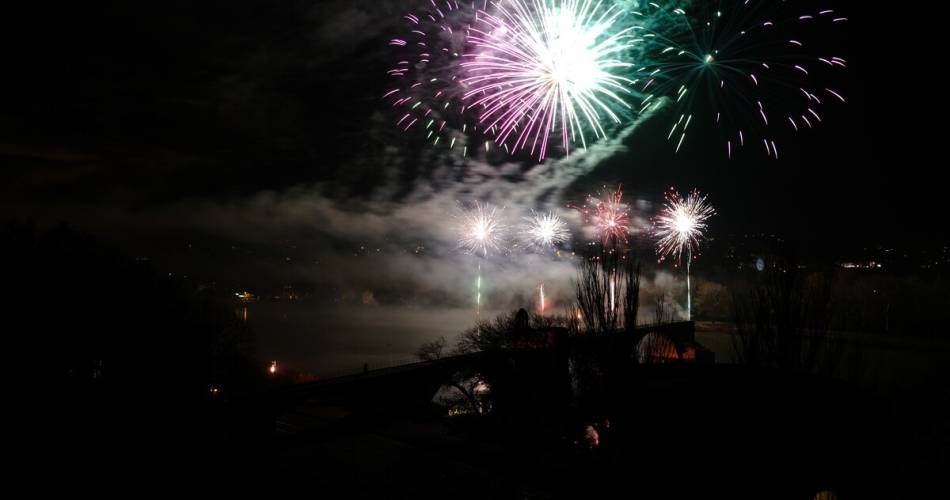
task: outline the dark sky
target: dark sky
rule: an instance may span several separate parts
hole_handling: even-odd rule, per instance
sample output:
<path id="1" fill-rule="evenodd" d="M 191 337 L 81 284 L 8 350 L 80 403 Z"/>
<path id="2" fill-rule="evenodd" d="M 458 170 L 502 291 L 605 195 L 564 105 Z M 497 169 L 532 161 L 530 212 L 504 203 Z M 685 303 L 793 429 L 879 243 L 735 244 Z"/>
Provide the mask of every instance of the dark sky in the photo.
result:
<path id="1" fill-rule="evenodd" d="M 3 72 L 0 82 L 0 193 L 8 217 L 49 222 L 63 220 L 89 232 L 118 238 L 136 250 L 171 254 L 201 238 L 250 248 L 274 244 L 301 245 L 317 253 L 374 244 L 371 228 L 396 207 L 404 211 L 400 223 L 412 225 L 414 205 L 442 191 L 449 198 L 490 196 L 496 202 L 516 204 L 518 187 L 531 182 L 531 165 L 469 166 L 420 149 L 388 126 L 379 98 L 385 88 L 386 42 L 411 1 L 340 0 L 308 1 L 238 0 L 194 2 L 30 2 L 30 7 L 5 16 Z M 936 117 L 942 114 L 940 75 L 922 51 L 935 32 L 901 23 L 901 12 L 881 12 L 869 2 L 838 2 L 851 19 L 844 43 L 851 67 L 844 83 L 850 104 L 830 114 L 818 133 L 785 144 L 779 161 L 750 153 L 729 162 L 700 143 L 675 156 L 663 136 L 667 124 L 649 127 L 622 140 L 627 152 L 612 154 L 582 176 L 570 176 L 561 187 L 569 199 L 605 183 L 622 183 L 636 197 L 655 201 L 666 186 L 697 187 L 710 194 L 719 210 L 716 233 L 778 232 L 807 246 L 841 249 L 881 243 L 929 247 L 947 242 L 941 171 L 943 146 Z M 399 239 L 397 232 L 386 229 L 377 232 L 380 241 Z M 348 234 L 350 218 L 367 232 Z M 570 200 L 545 200 L 556 205 Z"/>

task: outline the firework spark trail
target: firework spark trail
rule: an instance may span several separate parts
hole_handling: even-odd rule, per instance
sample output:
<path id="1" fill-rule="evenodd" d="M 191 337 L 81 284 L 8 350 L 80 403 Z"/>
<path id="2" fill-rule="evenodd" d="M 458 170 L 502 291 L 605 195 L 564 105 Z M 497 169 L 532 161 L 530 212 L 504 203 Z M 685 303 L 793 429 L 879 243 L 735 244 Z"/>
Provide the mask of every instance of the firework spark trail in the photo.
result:
<path id="1" fill-rule="evenodd" d="M 847 67 L 847 61 L 825 48 L 831 39 L 828 34 L 848 20 L 831 9 L 800 12 L 802 2 L 767 2 L 763 0 L 747 0 L 743 2 L 721 2 L 697 3 L 695 12 L 653 3 L 637 15 L 649 20 L 650 35 L 644 37 L 650 47 L 647 52 L 658 56 L 648 63 L 654 68 L 638 88 L 646 93 L 640 111 L 659 108 L 670 102 L 676 114 L 667 138 L 674 142 L 677 153 L 683 146 L 691 123 L 700 123 L 694 127 L 715 127 L 723 137 L 724 152 L 729 159 L 746 143 L 744 135 L 757 134 L 768 157 L 779 159 L 778 137 L 811 129 L 822 119 L 818 109 L 835 103 L 844 104 L 848 100 L 833 83 Z"/>
<path id="2" fill-rule="evenodd" d="M 481 283 L 482 279 L 481 274 L 481 264 L 479 264 L 478 269 L 476 289 L 476 317 L 480 315 L 481 297 Z"/>
<path id="3" fill-rule="evenodd" d="M 524 218 L 525 224 L 521 235 L 525 245 L 540 251 L 549 249 L 567 241 L 570 235 L 566 224 L 556 212 L 539 213 L 532 211 L 532 216 Z"/>
<path id="4" fill-rule="evenodd" d="M 615 294 L 616 272 L 614 269 L 610 274 L 610 284 L 609 282 L 610 288 L 610 312 L 612 313 L 616 311 L 616 299 Z"/>
<path id="5" fill-rule="evenodd" d="M 397 128 L 404 132 L 419 131 L 432 146 L 442 145 L 451 149 L 458 147 L 467 155 L 467 135 L 477 133 L 477 125 L 466 120 L 466 108 L 461 98 L 463 88 L 459 82 L 459 64 L 469 29 L 478 16 L 478 9 L 488 8 L 488 0 L 462 2 L 455 0 L 429 0 L 428 5 L 422 10 L 404 15 L 402 20 L 405 24 L 404 34 L 388 41 L 395 61 L 387 73 L 391 79 L 390 86 L 381 97 L 397 110 L 393 119 Z"/>
<path id="6" fill-rule="evenodd" d="M 707 227 L 706 221 L 715 214 L 715 209 L 707 202 L 707 198 L 694 189 L 691 193 L 684 198 L 676 190 L 672 189 L 666 193 L 666 203 L 654 221 L 654 233 L 657 239 L 656 247 L 660 263 L 668 257 L 673 257 L 678 263 L 682 261 L 683 252 L 686 253 L 687 296 L 687 319 L 691 319 L 690 263 L 698 249 L 701 240 Z"/>
<path id="7" fill-rule="evenodd" d="M 545 300 L 544 285 L 542 281 L 539 285 L 539 295 L 540 309 L 540 313 L 543 317 L 545 310 Z"/>
<path id="8" fill-rule="evenodd" d="M 598 197 L 589 195 L 585 205 L 574 208 L 580 212 L 585 222 L 593 227 L 595 231 L 605 245 L 612 242 L 616 244 L 622 242 L 626 245 L 631 229 L 631 224 L 629 207 L 623 201 L 622 187 L 612 191 L 603 190 Z"/>
<path id="9" fill-rule="evenodd" d="M 583 148 L 587 147 L 586 130 L 601 138 L 607 136 L 602 121 L 622 122 L 615 109 L 630 107 L 624 99 L 634 81 L 621 74 L 633 65 L 622 57 L 636 42 L 632 27 L 622 28 L 617 21 L 622 12 L 615 4 L 602 9 L 602 3 L 589 0 L 500 0 L 493 12 L 482 12 L 469 34 L 470 53 L 466 53 L 461 64 L 467 75 L 461 82 L 468 88 L 463 97 L 469 106 L 479 109 L 479 121 L 484 128 L 494 132 L 494 142 L 510 151 L 527 150 L 541 161 L 547 156 L 551 136 L 559 133 L 565 154 L 569 154 L 572 141 L 579 141 Z"/>
<path id="10" fill-rule="evenodd" d="M 491 205 L 476 202 L 473 207 L 467 210 L 460 207 L 461 212 L 458 217 L 459 225 L 458 247 L 471 254 L 487 257 L 489 253 L 502 250 L 504 246 L 507 231 L 507 227 L 501 219 L 501 210 Z M 482 292 L 482 285 L 481 262 L 477 266 L 476 291 L 476 316 L 480 315 Z"/>
<path id="11" fill-rule="evenodd" d="M 532 216 L 524 218 L 525 224 L 522 230 L 521 238 L 526 246 L 540 252 L 548 251 L 565 242 L 570 237 L 570 233 L 565 223 L 556 212 L 552 211 L 544 213 L 538 213 L 532 210 Z M 539 299 L 539 312 L 542 316 L 545 311 L 545 304 L 544 283 L 540 282 L 538 287 Z"/>

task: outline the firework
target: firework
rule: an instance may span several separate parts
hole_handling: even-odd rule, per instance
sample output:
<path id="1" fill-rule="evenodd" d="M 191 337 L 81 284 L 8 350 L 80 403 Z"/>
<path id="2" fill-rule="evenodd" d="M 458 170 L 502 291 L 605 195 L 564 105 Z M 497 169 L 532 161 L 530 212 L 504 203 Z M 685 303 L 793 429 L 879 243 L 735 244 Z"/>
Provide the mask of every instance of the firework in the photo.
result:
<path id="1" fill-rule="evenodd" d="M 478 271 L 476 281 L 476 309 L 475 311 L 476 317 L 480 315 L 481 295 L 481 286 L 482 282 L 481 267 L 481 263 L 478 266 Z"/>
<path id="2" fill-rule="evenodd" d="M 657 251 L 661 261 L 671 256 L 680 262 L 683 252 L 687 253 L 689 259 L 696 250 L 707 226 L 706 220 L 715 214 L 715 210 L 707 201 L 705 196 L 701 196 L 697 190 L 693 190 L 685 199 L 672 189 L 666 195 L 666 203 L 654 222 L 657 241 Z"/>
<path id="3" fill-rule="evenodd" d="M 539 312 L 543 317 L 545 310 L 545 297 L 544 286 L 543 282 L 539 284 Z"/>
<path id="4" fill-rule="evenodd" d="M 493 206 L 476 202 L 473 208 L 467 210 L 463 210 L 458 220 L 460 221 L 458 247 L 470 253 L 485 256 L 492 252 L 501 250 L 505 242 L 507 228 L 500 217 L 501 211 Z"/>
<path id="5" fill-rule="evenodd" d="M 592 226 L 605 245 L 612 242 L 616 244 L 620 242 L 627 243 L 627 237 L 631 231 L 631 223 L 629 207 L 623 201 L 622 187 L 614 191 L 602 191 L 599 197 L 589 196 L 586 204 L 575 208 L 582 213 L 585 222 Z"/>
<path id="6" fill-rule="evenodd" d="M 501 250 L 505 242 L 507 228 L 501 219 L 501 211 L 493 206 L 476 202 L 473 208 L 467 210 L 463 209 L 459 218 L 459 232 L 458 247 L 474 255 L 480 254 L 484 257 L 488 257 L 489 253 Z M 480 315 L 480 311 L 482 299 L 482 281 L 481 262 L 477 266 L 477 271 L 475 297 L 475 311 L 476 317 Z"/>
<path id="7" fill-rule="evenodd" d="M 598 138 L 607 136 L 604 122 L 622 123 L 619 111 L 630 107 L 626 101 L 634 81 L 623 75 L 633 66 L 623 55 L 635 45 L 634 28 L 618 22 L 623 12 L 619 7 L 589 0 L 499 0 L 491 13 L 482 11 L 469 32 L 468 49 L 461 66 L 466 75 L 461 82 L 467 88 L 463 97 L 471 108 L 477 109 L 479 124 L 493 134 L 494 142 L 510 152 L 525 150 L 543 160 L 548 152 L 550 139 L 558 135 L 565 154 L 569 154 L 573 141 L 586 148 L 588 134 Z"/>
<path id="8" fill-rule="evenodd" d="M 655 220 L 655 235 L 657 239 L 657 252 L 661 262 L 669 256 L 680 262 L 685 251 L 686 255 L 687 299 L 687 319 L 691 319 L 690 261 L 694 258 L 707 226 L 706 221 L 715 214 L 715 210 L 707 201 L 705 196 L 701 196 L 695 188 L 685 199 L 672 189 L 666 195 L 666 201 L 665 205 Z"/>
<path id="9" fill-rule="evenodd" d="M 478 8 L 487 8 L 487 0 L 463 2 L 440 0 L 429 0 L 426 9 L 403 15 L 404 33 L 388 42 L 395 62 L 387 72 L 390 78 L 390 86 L 382 96 L 394 108 L 393 120 L 397 128 L 405 132 L 422 134 L 427 142 L 435 146 L 443 146 L 467 153 L 467 136 L 478 128 L 467 117 L 465 106 L 461 98 L 462 88 L 459 82 L 459 66 L 468 31 L 478 15 Z"/>
<path id="10" fill-rule="evenodd" d="M 565 222 L 555 212 L 539 213 L 532 211 L 532 217 L 525 217 L 525 226 L 522 232 L 522 238 L 528 246 L 541 250 L 554 247 L 566 241 L 570 235 Z"/>
<path id="11" fill-rule="evenodd" d="M 828 32 L 845 24 L 848 19 L 834 10 L 814 8 L 812 2 L 748 0 L 741 2 L 697 2 L 695 11 L 686 12 L 673 1 L 664 7 L 652 2 L 639 16 L 650 19 L 651 32 L 644 37 L 652 55 L 650 77 L 642 80 L 639 88 L 645 95 L 640 113 L 672 103 L 675 116 L 667 137 L 679 152 L 689 135 L 708 134 L 708 130 L 694 131 L 689 128 L 706 127 L 719 131 L 723 139 L 722 152 L 730 159 L 738 148 L 750 145 L 760 146 L 769 157 L 779 158 L 778 138 L 812 129 L 823 121 L 824 108 L 847 101 L 835 84 L 848 62 L 826 43 L 833 39 Z"/>

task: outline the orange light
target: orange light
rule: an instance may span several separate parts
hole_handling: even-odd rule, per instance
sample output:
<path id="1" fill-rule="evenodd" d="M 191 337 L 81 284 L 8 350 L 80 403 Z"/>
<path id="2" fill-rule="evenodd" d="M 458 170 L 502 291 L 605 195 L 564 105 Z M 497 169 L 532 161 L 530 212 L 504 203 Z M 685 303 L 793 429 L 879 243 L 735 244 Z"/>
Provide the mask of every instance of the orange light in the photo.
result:
<path id="1" fill-rule="evenodd" d="M 277 361 L 271 361 L 271 363 L 268 369 L 269 373 L 274 374 L 277 372 Z"/>

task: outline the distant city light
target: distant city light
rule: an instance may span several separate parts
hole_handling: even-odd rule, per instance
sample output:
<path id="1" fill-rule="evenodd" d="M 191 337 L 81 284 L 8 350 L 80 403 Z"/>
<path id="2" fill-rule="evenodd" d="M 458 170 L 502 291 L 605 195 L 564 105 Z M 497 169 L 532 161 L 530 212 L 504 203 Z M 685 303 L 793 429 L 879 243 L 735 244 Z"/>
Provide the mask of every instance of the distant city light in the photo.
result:
<path id="1" fill-rule="evenodd" d="M 844 262 L 840 264 L 840 267 L 847 269 L 879 269 L 883 267 L 881 263 L 873 261 L 868 262 Z"/>

